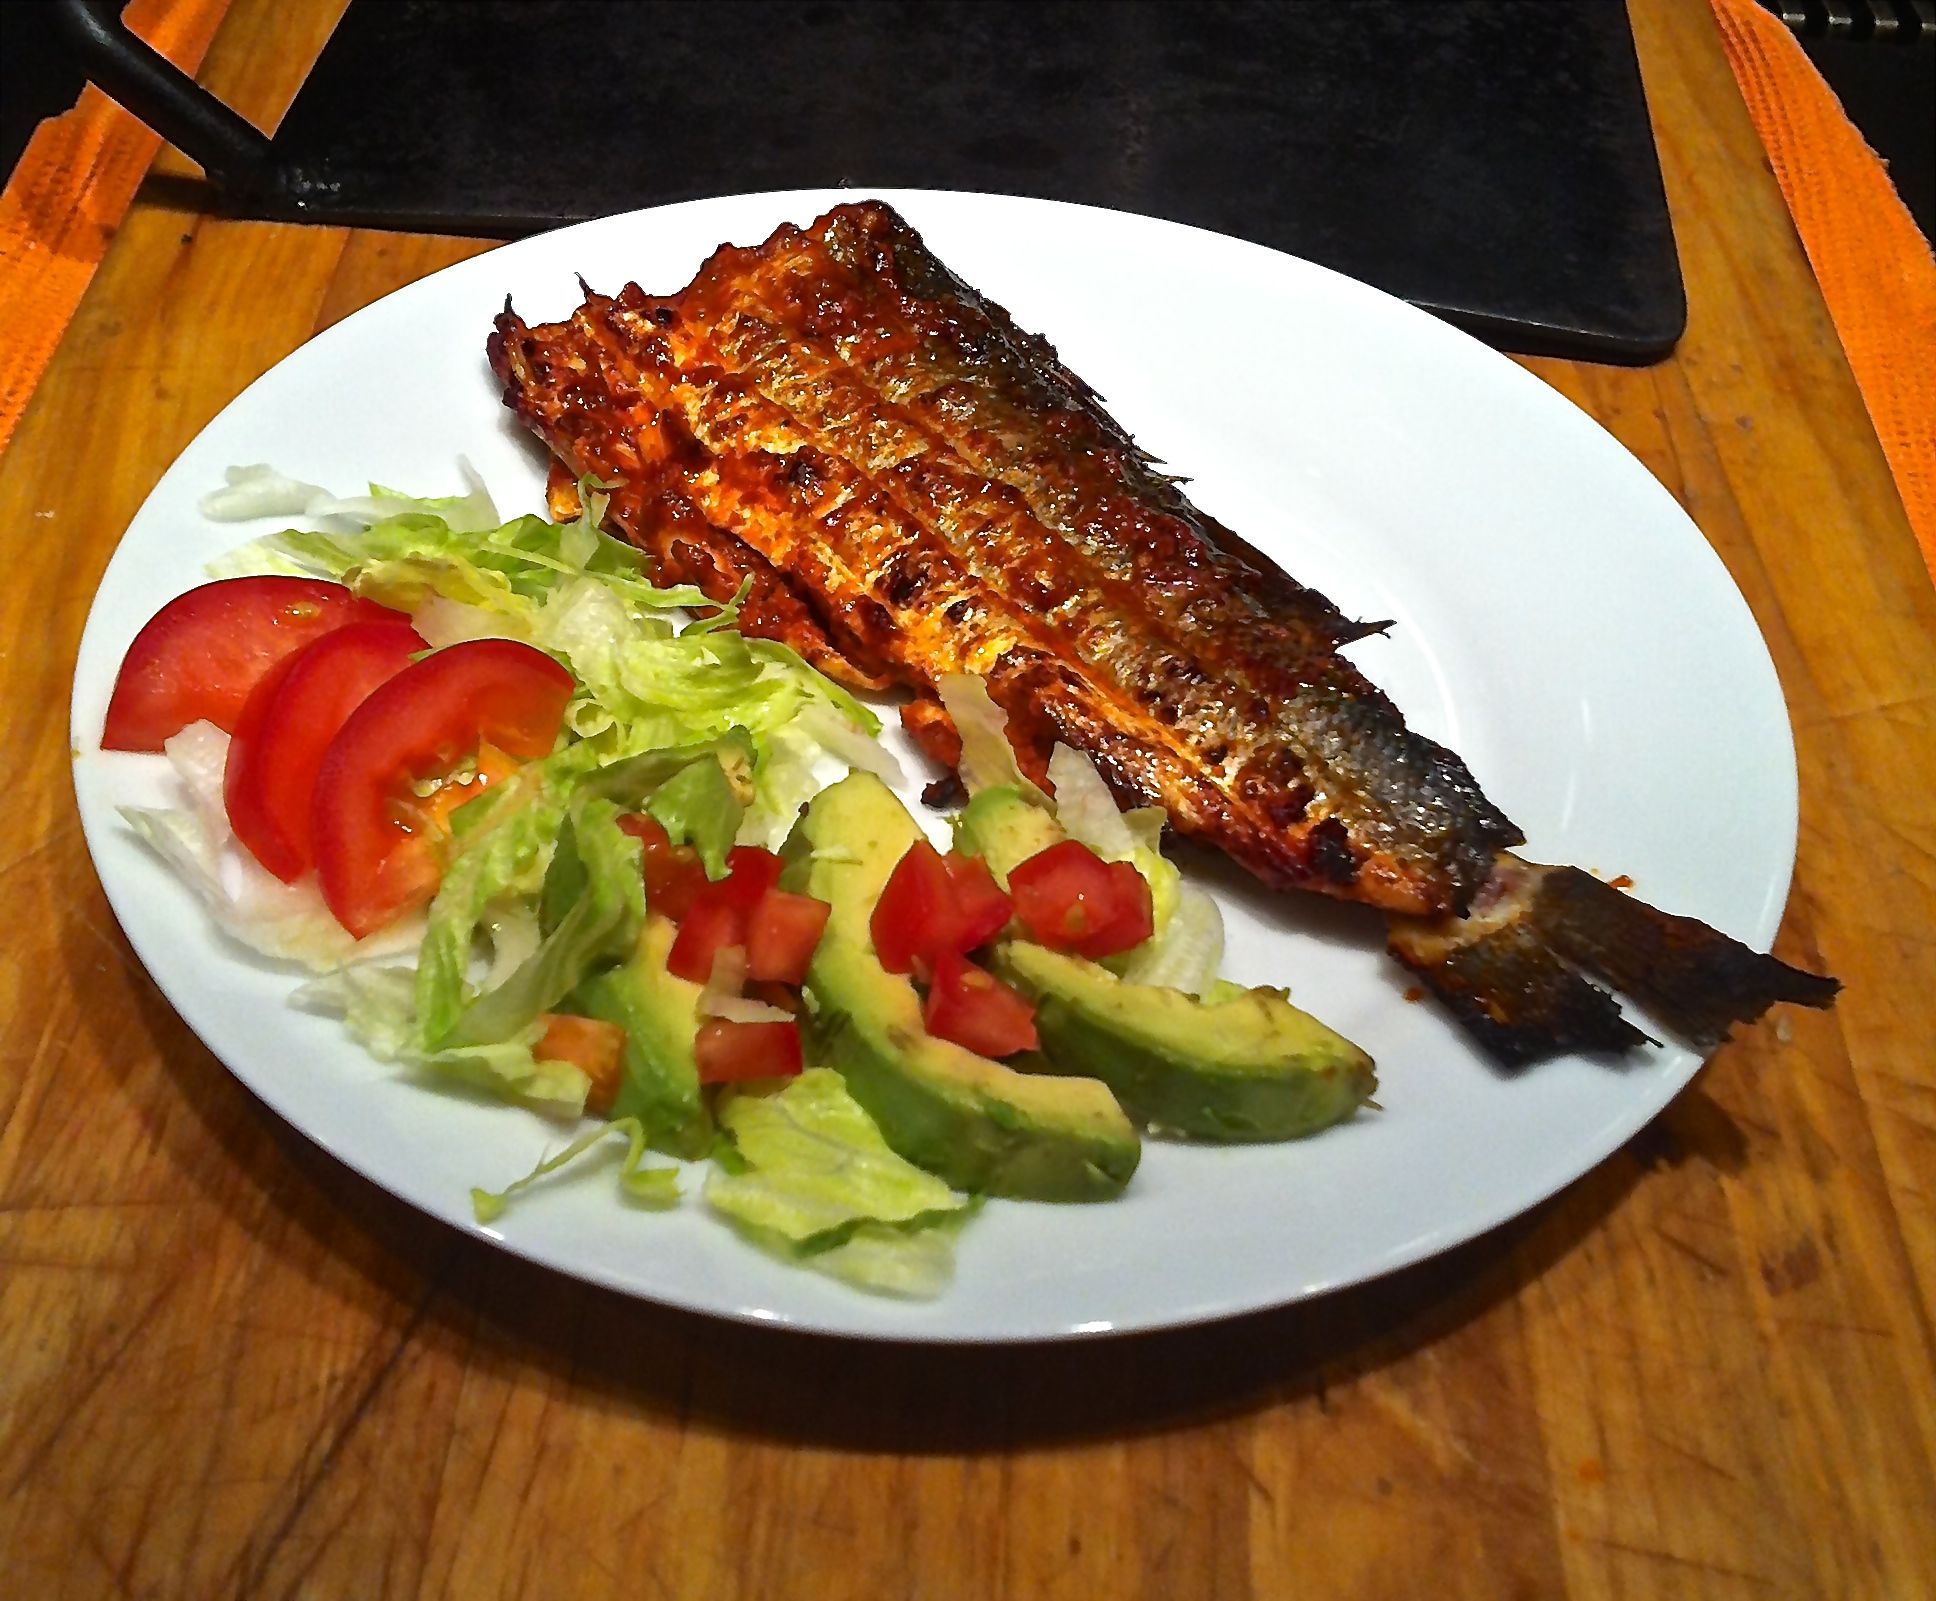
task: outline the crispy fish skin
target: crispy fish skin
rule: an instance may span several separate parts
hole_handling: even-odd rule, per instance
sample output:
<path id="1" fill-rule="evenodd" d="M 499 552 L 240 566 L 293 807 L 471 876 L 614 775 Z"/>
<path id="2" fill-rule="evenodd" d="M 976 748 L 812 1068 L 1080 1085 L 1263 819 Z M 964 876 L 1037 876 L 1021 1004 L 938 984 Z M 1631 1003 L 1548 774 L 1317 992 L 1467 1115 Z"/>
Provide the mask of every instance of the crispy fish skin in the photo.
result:
<path id="1" fill-rule="evenodd" d="M 1056 739 L 1088 752 L 1124 804 L 1162 804 L 1179 831 L 1217 845 L 1267 882 L 1368 903 L 1391 914 L 1391 944 L 1496 1056 L 1515 1061 L 1567 1049 L 1624 1049 L 1643 1038 L 1585 972 L 1630 990 L 1697 1042 L 1783 998 L 1824 1005 L 1834 989 L 1691 922 L 1606 892 L 1657 921 L 1653 947 L 1684 977 L 1665 979 L 1615 949 L 1639 924 L 1563 875 L 1511 856 L 1521 837 L 1453 753 L 1415 733 L 1338 648 L 1386 625 L 1354 622 L 1193 505 L 1041 340 L 947 271 L 889 206 L 868 202 L 838 207 L 805 229 L 784 225 L 759 247 L 722 246 L 677 295 L 591 295 L 567 323 L 529 328 L 506 308 L 489 347 L 509 404 L 567 463 L 617 477 L 652 504 L 680 503 L 727 548 L 739 541 L 794 595 L 809 597 L 834 649 L 922 689 L 949 671 L 979 673 L 1005 713 L 1024 771 L 1039 771 Z M 959 739 L 929 694 L 904 719 L 922 746 L 943 759 Z"/>
<path id="2" fill-rule="evenodd" d="M 705 522 L 671 476 L 652 469 L 677 447 L 654 430 L 627 431 L 625 400 L 595 363 L 588 363 L 583 345 L 557 341 L 547 348 L 493 347 L 491 360 L 521 377 L 516 390 L 529 411 L 519 415 L 552 444 L 555 454 L 547 485 L 547 503 L 555 519 L 576 518 L 581 510 L 576 481 L 586 474 L 611 487 L 604 522 L 609 529 L 650 554 L 660 583 L 691 584 L 722 605 L 746 588 L 738 626 L 748 634 L 786 643 L 816 668 L 852 688 L 874 691 L 889 687 L 897 680 L 863 652 L 840 650 L 812 606 L 753 547 Z"/>
<path id="3" fill-rule="evenodd" d="M 1495 850 L 1520 838 L 1451 753 L 1407 729 L 1397 711 L 1334 647 L 1366 630 L 1267 565 L 1191 507 L 1035 340 L 926 300 L 885 271 L 940 283 L 944 274 L 886 207 L 843 208 L 810 232 L 784 228 L 758 250 L 722 249 L 678 297 L 589 297 L 566 331 L 501 319 L 497 347 L 535 352 L 534 371 L 573 337 L 590 338 L 644 405 L 642 460 L 666 461 L 668 435 L 696 442 L 700 459 L 675 462 L 682 488 L 707 522 L 738 534 L 802 590 L 823 598 L 837 640 L 849 629 L 923 681 L 952 670 L 981 673 L 1028 757 L 1059 738 L 1089 751 L 1123 800 L 1165 804 L 1179 830 L 1216 843 L 1268 881 L 1421 914 L 1463 904 L 1485 879 Z M 894 246 L 863 255 L 839 231 L 849 221 L 889 231 Z M 896 360 L 910 372 L 953 375 L 921 394 L 891 378 Z M 513 405 L 531 421 L 546 409 L 501 368 Z M 873 272 L 871 283 L 849 270 L 824 235 Z M 1052 480 L 1048 467 L 1068 455 L 1092 464 Z M 1065 404 L 1026 433 L 1052 393 Z"/>
<path id="4" fill-rule="evenodd" d="M 1494 1058 L 1512 1066 L 1564 1051 L 1622 1051 L 1647 1039 L 1585 974 L 1634 999 L 1688 1042 L 1705 1049 L 1722 1043 L 1733 1025 L 1754 1021 L 1777 1001 L 1826 1008 L 1840 990 L 1837 980 L 1804 972 L 1745 946 L 1697 920 L 1663 912 L 1576 868 L 1528 863 L 1506 852 L 1486 889 L 1465 917 L 1390 918 L 1388 948 L 1401 963 L 1419 973 Z"/>

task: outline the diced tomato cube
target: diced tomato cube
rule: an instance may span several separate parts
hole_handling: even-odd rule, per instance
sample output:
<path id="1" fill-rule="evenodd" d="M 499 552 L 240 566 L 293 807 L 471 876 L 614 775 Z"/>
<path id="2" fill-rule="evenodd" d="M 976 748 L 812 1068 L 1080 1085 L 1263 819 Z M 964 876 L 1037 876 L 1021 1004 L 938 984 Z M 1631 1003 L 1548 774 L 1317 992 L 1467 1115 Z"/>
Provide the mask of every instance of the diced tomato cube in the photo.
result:
<path id="1" fill-rule="evenodd" d="M 663 825 L 647 814 L 631 814 L 619 819 L 620 827 L 640 840 L 648 907 L 676 922 L 683 921 L 709 882 L 697 852 L 689 845 L 673 846 Z"/>
<path id="2" fill-rule="evenodd" d="M 893 869 L 870 918 L 870 931 L 877 956 L 887 970 L 898 974 L 912 971 L 916 959 L 949 942 L 956 917 L 954 883 L 939 852 L 924 838 L 910 847 Z"/>
<path id="3" fill-rule="evenodd" d="M 927 976 L 941 953 L 964 954 L 987 943 L 1007 925 L 1011 912 L 1010 898 L 999 888 L 985 862 L 953 851 L 946 857 L 924 839 L 909 848 L 890 876 L 869 923 L 877 955 L 889 971 Z"/>
<path id="4" fill-rule="evenodd" d="M 749 977 L 756 981 L 776 981 L 789 984 L 801 984 L 832 909 L 826 901 L 775 889 L 769 890 L 754 907 L 748 919 L 746 947 Z"/>
<path id="5" fill-rule="evenodd" d="M 1009 883 L 1016 916 L 1032 939 L 1045 946 L 1097 959 L 1132 948 L 1153 934 L 1153 907 L 1148 884 L 1129 862 L 1106 862 L 1079 841 L 1064 840 L 1031 857 L 1010 872 Z"/>
<path id="6" fill-rule="evenodd" d="M 1032 1005 L 1010 987 L 958 954 L 944 953 L 936 959 L 933 977 L 922 1012 L 927 1031 L 986 1057 L 1001 1057 L 1039 1046 Z"/>
<path id="7" fill-rule="evenodd" d="M 803 1058 L 799 1025 L 793 1022 L 743 1023 L 717 1019 L 702 1024 L 695 1041 L 695 1058 L 699 1080 L 707 1084 L 798 1075 L 802 1070 Z"/>
<path id="8" fill-rule="evenodd" d="M 682 921 L 668 954 L 667 967 L 675 976 L 703 985 L 710 979 L 718 953 L 728 947 L 745 945 L 747 916 L 743 910 L 724 896 L 701 892 Z"/>
<path id="9" fill-rule="evenodd" d="M 765 894 L 775 888 L 783 870 L 783 861 L 776 853 L 756 847 L 741 846 L 732 848 L 727 857 L 727 876 L 712 888 L 714 893 L 722 893 L 745 911 L 750 912 Z"/>
<path id="10" fill-rule="evenodd" d="M 979 948 L 995 938 L 1010 920 L 1013 908 L 1011 898 L 999 886 L 985 860 L 952 850 L 944 859 L 955 891 L 958 913 L 959 950 L 964 953 Z"/>
<path id="11" fill-rule="evenodd" d="M 536 1060 L 563 1061 L 579 1068 L 591 1081 L 585 1104 L 587 1111 L 598 1115 L 610 1111 L 621 1083 L 625 1030 L 611 1022 L 570 1014 L 549 1013 L 540 1015 L 545 1030 L 532 1050 Z"/>

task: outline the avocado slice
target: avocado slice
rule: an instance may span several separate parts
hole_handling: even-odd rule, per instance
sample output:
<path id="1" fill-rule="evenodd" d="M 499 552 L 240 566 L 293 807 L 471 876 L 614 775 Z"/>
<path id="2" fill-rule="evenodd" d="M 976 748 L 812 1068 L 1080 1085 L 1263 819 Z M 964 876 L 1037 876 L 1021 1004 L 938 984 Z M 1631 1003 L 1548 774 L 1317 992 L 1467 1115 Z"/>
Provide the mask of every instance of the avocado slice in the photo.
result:
<path id="1" fill-rule="evenodd" d="M 805 984 L 813 1055 L 839 1071 L 895 1152 L 965 1191 L 1038 1200 L 1106 1199 L 1122 1191 L 1141 1157 L 1138 1134 L 1106 1087 L 1092 1078 L 1028 1076 L 926 1033 L 916 992 L 908 980 L 884 970 L 873 950 L 868 921 L 887 878 L 921 832 L 899 799 L 874 775 L 857 771 L 815 796 L 785 845 L 785 887 L 826 900 L 833 908 Z"/>
<path id="2" fill-rule="evenodd" d="M 993 970 L 1036 1003 L 1036 1025 L 1048 1071 L 1089 1074 L 1106 1082 L 1129 1113 L 1154 1131 L 1224 1142 L 1285 1139 L 1311 1134 L 1349 1116 L 1375 1089 L 1374 1065 L 1365 1053 L 1269 988 L 1253 988 L 1212 1003 L 1177 990 L 1126 983 L 1096 963 L 1016 939 L 996 946 Z"/>
<path id="3" fill-rule="evenodd" d="M 636 1116 L 643 1122 L 651 1146 L 676 1156 L 696 1159 L 711 1148 L 713 1131 L 710 1115 L 703 1101 L 694 1056 L 694 1043 L 699 1024 L 697 1003 L 703 987 L 672 975 L 665 966 L 677 929 L 664 915 L 647 915 L 632 955 L 623 963 L 584 981 L 575 992 L 573 1009 L 623 1027 L 626 1038 L 621 1061 L 623 1079 L 610 1113 L 613 1118 Z"/>
<path id="4" fill-rule="evenodd" d="M 1273 1140 L 1304 1136 L 1346 1118 L 1376 1089 L 1372 1061 L 1362 1050 L 1289 1003 L 1281 990 L 1219 986 L 1215 998 L 1200 1000 L 1179 990 L 1127 983 L 1098 964 L 1012 937 L 997 943 L 991 963 L 997 973 L 1037 1004 L 1036 1024 L 1048 1072 L 1090 1075 L 1107 1083 L 1129 1114 L 1151 1129 L 1215 1141 Z M 1053 818 L 1009 787 L 978 793 L 955 822 L 959 847 L 986 860 L 999 881 L 1021 862 L 1066 837 Z"/>

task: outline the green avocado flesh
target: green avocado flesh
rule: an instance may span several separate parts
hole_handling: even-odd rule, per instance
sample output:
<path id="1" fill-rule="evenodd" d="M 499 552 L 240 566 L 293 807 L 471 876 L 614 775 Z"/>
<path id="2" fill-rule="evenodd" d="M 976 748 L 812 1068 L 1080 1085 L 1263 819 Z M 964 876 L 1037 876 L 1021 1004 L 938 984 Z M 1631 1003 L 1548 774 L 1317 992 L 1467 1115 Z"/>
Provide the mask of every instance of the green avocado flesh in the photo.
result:
<path id="1" fill-rule="evenodd" d="M 1348 1117 L 1376 1088 L 1372 1061 L 1364 1052 L 1269 988 L 1242 990 L 1215 1001 L 1200 1000 L 1179 990 L 1125 983 L 1100 965 L 1016 938 L 998 943 L 991 964 L 998 974 L 1036 1003 L 1036 1025 L 1048 1071 L 1089 1076 L 1106 1083 L 1129 1114 L 1153 1130 L 1213 1141 L 1276 1140 L 1308 1135 Z M 956 822 L 960 848 L 984 857 L 1000 880 L 1017 864 L 1065 837 L 1052 818 L 1011 789 L 991 789 L 977 795 Z"/>
<path id="2" fill-rule="evenodd" d="M 785 888 L 825 899 L 833 909 L 805 983 L 814 1058 L 836 1069 L 894 1151 L 964 1191 L 1039 1200 L 1100 1200 L 1120 1193 L 1141 1156 L 1137 1132 L 1105 1086 L 1087 1077 L 1028 1076 L 926 1033 L 918 996 L 908 979 L 886 972 L 874 953 L 868 921 L 892 869 L 921 833 L 903 805 L 879 779 L 858 771 L 815 796 L 786 844 Z"/>
<path id="3" fill-rule="evenodd" d="M 1154 1131 L 1218 1141 L 1276 1140 L 1311 1134 L 1349 1116 L 1375 1089 L 1374 1065 L 1365 1053 L 1270 989 L 1250 989 L 1214 1004 L 1173 989 L 1128 984 L 1095 963 L 1014 939 L 996 947 L 993 970 L 1036 1003 L 1036 1026 L 1050 1071 L 1090 1075 L 1104 1081 L 1131 1115 Z"/>
<path id="4" fill-rule="evenodd" d="M 713 1134 L 711 1119 L 703 1101 L 694 1056 L 701 986 L 672 975 L 665 966 L 677 929 L 665 916 L 648 914 L 633 954 L 627 961 L 584 982 L 575 993 L 575 1009 L 625 1029 L 621 1084 L 610 1113 L 612 1118 L 639 1117 L 654 1148 L 682 1157 L 697 1158 L 710 1150 Z"/>

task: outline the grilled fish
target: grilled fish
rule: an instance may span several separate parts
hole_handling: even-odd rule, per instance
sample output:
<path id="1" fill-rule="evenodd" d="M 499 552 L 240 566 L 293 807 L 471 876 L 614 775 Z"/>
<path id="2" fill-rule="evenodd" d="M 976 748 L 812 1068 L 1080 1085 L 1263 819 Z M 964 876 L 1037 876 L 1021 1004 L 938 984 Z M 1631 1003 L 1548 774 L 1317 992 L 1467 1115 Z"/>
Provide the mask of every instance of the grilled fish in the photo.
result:
<path id="1" fill-rule="evenodd" d="M 1352 620 L 1194 505 L 1043 341 L 950 273 L 891 208 L 872 201 L 837 207 L 805 229 L 784 225 L 759 247 L 721 247 L 677 295 L 591 294 L 567 322 L 532 328 L 507 307 L 487 345 L 507 403 L 572 472 L 617 483 L 607 520 L 655 554 L 685 543 L 717 565 L 715 584 L 752 574 L 763 606 L 746 626 L 794 629 L 804 655 L 918 691 L 904 720 L 925 748 L 945 762 L 960 745 L 928 687 L 944 672 L 978 673 L 1004 712 L 1023 770 L 1039 776 L 1057 739 L 1087 752 L 1124 804 L 1162 804 L 1178 832 L 1216 845 L 1269 884 L 1364 902 L 1391 915 L 1392 945 L 1496 1056 L 1516 1060 L 1568 1049 L 1622 1049 L 1642 1037 L 1582 969 L 1626 988 L 1699 1043 L 1782 998 L 1825 1005 L 1835 989 L 1694 924 L 1669 939 L 1663 915 L 1610 889 L 1604 899 L 1509 853 L 1524 838 L 1452 752 L 1408 728 L 1398 710 L 1338 650 L 1388 625 Z M 1643 933 L 1694 976 L 1666 984 L 1618 955 Z"/>

